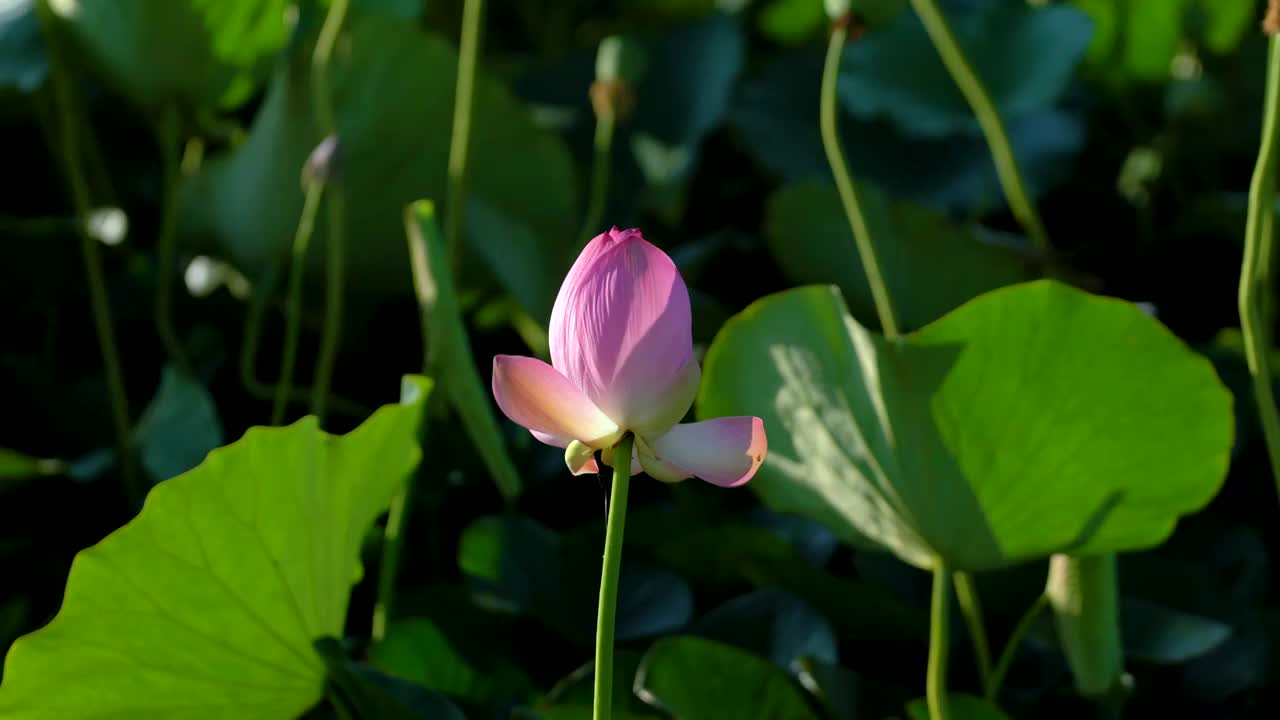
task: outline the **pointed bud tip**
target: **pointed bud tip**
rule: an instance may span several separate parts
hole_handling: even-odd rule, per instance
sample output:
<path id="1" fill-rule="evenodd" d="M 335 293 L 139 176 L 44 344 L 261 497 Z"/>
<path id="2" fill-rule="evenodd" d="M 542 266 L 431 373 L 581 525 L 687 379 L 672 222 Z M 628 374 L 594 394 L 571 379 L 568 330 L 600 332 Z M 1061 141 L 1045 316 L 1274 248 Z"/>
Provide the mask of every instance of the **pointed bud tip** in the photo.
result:
<path id="1" fill-rule="evenodd" d="M 302 170 L 302 184 L 304 188 L 314 182 L 327 182 L 339 176 L 342 168 L 342 150 L 339 138 L 335 135 L 329 135 L 314 147 L 307 159 Z"/>
<path id="2" fill-rule="evenodd" d="M 851 10 L 851 0 L 824 0 L 825 9 L 829 19 L 834 23 L 844 20 L 849 14 Z"/>
<path id="3" fill-rule="evenodd" d="M 634 228 L 620 229 L 614 224 L 610 229 L 596 237 L 595 240 L 610 245 L 631 241 L 644 241 L 643 234 L 639 228 Z"/>
<path id="4" fill-rule="evenodd" d="M 643 76 L 647 66 L 647 55 L 642 47 L 635 41 L 622 35 L 611 35 L 602 39 L 598 47 L 596 61 L 596 80 L 605 83 L 620 82 L 630 85 L 638 84 Z"/>

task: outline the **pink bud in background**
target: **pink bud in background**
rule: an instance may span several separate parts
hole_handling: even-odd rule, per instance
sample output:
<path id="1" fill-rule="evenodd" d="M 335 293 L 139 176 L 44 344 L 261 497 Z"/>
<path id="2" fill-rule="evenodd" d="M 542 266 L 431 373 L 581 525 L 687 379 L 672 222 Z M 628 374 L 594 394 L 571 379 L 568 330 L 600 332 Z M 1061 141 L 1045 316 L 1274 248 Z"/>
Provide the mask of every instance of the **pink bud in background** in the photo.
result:
<path id="1" fill-rule="evenodd" d="M 551 315 L 549 335 L 552 366 L 532 358 L 500 355 L 494 358 L 493 391 L 499 407 L 511 420 L 529 429 L 540 442 L 564 448 L 576 440 L 594 451 L 608 449 L 629 431 L 635 434 L 635 464 L 656 479 L 670 483 L 693 476 L 727 488 L 745 483 L 755 474 L 767 451 L 767 442 L 761 419 L 753 417 L 731 417 L 677 425 L 694 402 L 701 372 L 693 356 L 690 305 L 687 287 L 670 257 L 645 240 L 637 229 L 619 231 L 616 227 L 592 240 L 574 263 L 560 289 Z M 599 471 L 593 456 L 587 455 L 568 460 L 574 474 Z"/>

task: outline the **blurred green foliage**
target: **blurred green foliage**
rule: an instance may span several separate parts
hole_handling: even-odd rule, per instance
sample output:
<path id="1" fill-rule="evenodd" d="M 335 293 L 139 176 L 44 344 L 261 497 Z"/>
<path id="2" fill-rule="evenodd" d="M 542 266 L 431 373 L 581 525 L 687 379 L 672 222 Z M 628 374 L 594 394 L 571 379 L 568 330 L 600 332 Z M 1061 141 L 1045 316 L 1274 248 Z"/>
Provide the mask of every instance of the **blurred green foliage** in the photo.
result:
<path id="1" fill-rule="evenodd" d="M 892 344 L 872 333 L 876 311 L 818 137 L 818 92 L 828 20 L 821 0 L 514 0 L 485 3 L 461 258 L 426 333 L 421 334 L 403 212 L 413 200 L 445 201 L 463 0 L 354 0 L 332 63 L 347 215 L 347 299 L 331 417 L 285 428 L 259 431 L 270 409 L 239 368 L 269 386 L 277 364 L 286 306 L 278 278 L 304 202 L 299 176 L 316 140 L 312 55 L 329 0 L 0 0 L 0 129 L 6 138 L 0 238 L 0 647 L 10 648 L 0 683 L 0 716 L 51 717 L 150 711 L 212 717 L 336 716 L 590 718 L 590 656 L 604 519 L 602 483 L 565 473 L 562 456 L 504 420 L 492 427 L 477 389 L 496 353 L 545 354 L 545 323 L 580 229 L 594 162 L 591 86 L 599 41 L 624 34 L 647 58 L 612 140 L 604 225 L 636 226 L 675 258 L 691 288 L 696 342 L 706 351 L 700 411 L 764 416 L 772 456 L 747 490 L 635 480 L 620 596 L 615 718 L 874 718 L 919 716 L 928 627 L 928 566 L 936 556 L 975 571 L 995 649 L 1044 587 L 1044 554 L 1058 550 L 1119 551 L 1120 623 L 1131 687 L 1122 709 L 1105 710 L 1077 696 L 1050 618 L 1040 617 L 1018 649 L 998 708 L 987 702 L 957 627 L 950 680 L 953 718 L 1273 717 L 1278 706 L 1275 502 L 1239 346 L 1235 303 L 1246 190 L 1257 146 L 1264 52 L 1256 0 L 942 0 L 961 42 L 990 86 L 1055 247 L 1034 253 L 1006 208 L 985 138 L 905 0 L 853 1 L 857 31 L 841 62 L 838 122 L 849 164 L 862 187 L 891 294 L 908 335 Z M 130 407 L 129 448 L 156 487 L 139 515 L 125 491 L 77 235 L 86 226 L 99 247 Z M 404 522 L 400 583 L 386 637 L 369 639 L 385 540 L 381 515 L 423 446 Z M 302 357 L 316 354 L 324 318 L 323 218 L 304 285 Z M 439 357 L 435 399 L 366 413 L 429 357 Z M 71 120 L 95 220 L 78 216 L 64 174 L 59 118 Z M 173 316 L 189 369 L 168 358 L 154 323 L 160 278 L 174 278 Z M 165 207 L 178 208 L 174 263 L 158 252 Z M 53 78 L 68 79 L 74 105 L 58 107 Z M 181 172 L 166 180 L 165 156 L 180 157 Z M 250 300 L 263 309 L 261 323 L 245 325 Z M 1007 288 L 1050 272 L 1056 280 Z"/>

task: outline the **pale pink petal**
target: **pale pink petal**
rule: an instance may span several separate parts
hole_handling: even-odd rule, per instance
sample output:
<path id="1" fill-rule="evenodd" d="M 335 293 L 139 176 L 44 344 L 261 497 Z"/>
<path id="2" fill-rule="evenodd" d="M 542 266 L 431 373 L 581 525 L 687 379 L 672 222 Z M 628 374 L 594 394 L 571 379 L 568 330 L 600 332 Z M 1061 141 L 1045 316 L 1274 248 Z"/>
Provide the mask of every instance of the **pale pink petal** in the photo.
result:
<path id="1" fill-rule="evenodd" d="M 629 417 L 634 418 L 626 428 L 640 434 L 660 435 L 682 420 L 697 396 L 701 377 L 700 368 L 696 360 L 691 358 L 688 364 L 679 372 L 665 391 L 640 395 L 630 399 Z"/>
<path id="2" fill-rule="evenodd" d="M 595 449 L 580 442 L 575 441 L 566 448 L 565 457 L 566 465 L 574 476 L 600 472 L 595 457 Z"/>
<path id="3" fill-rule="evenodd" d="M 536 359 L 518 356 L 501 355 L 494 357 L 492 387 L 498 406 L 508 418 L 534 432 L 542 441 L 545 436 L 576 439 L 597 448 L 611 446 L 623 434 L 616 425 L 562 375 L 552 367 Z"/>
<path id="4" fill-rule="evenodd" d="M 573 439 L 565 436 L 541 432 L 536 430 L 530 430 L 531 434 L 542 443 L 548 445 L 563 449 L 566 448 Z"/>
<path id="5" fill-rule="evenodd" d="M 644 239 L 638 230 L 619 231 L 615 228 L 593 239 L 577 259 L 562 285 L 551 315 L 549 335 L 552 364 L 560 371 L 620 427 L 658 433 L 687 413 L 696 392 L 696 380 L 690 384 L 689 376 L 697 370 L 692 354 L 691 314 L 687 287 L 670 257 Z"/>
<path id="6" fill-rule="evenodd" d="M 762 421 L 757 417 L 722 417 L 721 418 L 676 426 L 663 435 L 647 440 L 646 446 L 653 454 L 641 453 L 639 457 L 646 472 L 657 479 L 669 482 L 692 476 L 722 487 L 734 487 L 745 483 L 751 479 L 764 459 L 767 451 L 767 439 Z"/>
<path id="7" fill-rule="evenodd" d="M 691 473 L 659 457 L 644 436 L 637 435 L 635 444 L 636 452 L 636 457 L 644 472 L 652 478 L 665 483 L 676 483 L 691 477 Z"/>

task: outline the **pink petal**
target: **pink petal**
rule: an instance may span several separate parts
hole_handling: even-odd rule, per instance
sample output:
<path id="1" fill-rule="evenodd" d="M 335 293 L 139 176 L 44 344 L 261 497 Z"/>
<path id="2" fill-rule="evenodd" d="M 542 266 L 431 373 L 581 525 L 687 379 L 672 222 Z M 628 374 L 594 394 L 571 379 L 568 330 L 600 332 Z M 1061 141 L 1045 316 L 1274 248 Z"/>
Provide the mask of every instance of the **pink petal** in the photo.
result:
<path id="1" fill-rule="evenodd" d="M 687 413 L 697 389 L 696 366 L 692 353 L 690 302 L 687 287 L 669 256 L 645 240 L 637 229 L 620 231 L 615 228 L 591 241 L 571 268 L 559 292 L 552 313 L 549 336 L 552 364 L 559 370 L 621 428 L 661 433 Z"/>
<path id="2" fill-rule="evenodd" d="M 767 439 L 762 421 L 757 417 L 723 417 L 721 418 L 676 426 L 666 433 L 644 443 L 651 454 L 641 453 L 639 457 L 646 472 L 657 479 L 670 482 L 692 476 L 722 487 L 734 487 L 745 483 L 751 479 L 763 461 L 767 451 Z"/>
<path id="3" fill-rule="evenodd" d="M 499 355 L 494 358 L 492 388 L 499 407 L 508 418 L 530 430 L 543 442 L 553 437 L 579 440 L 594 447 L 610 447 L 621 435 L 619 428 L 570 382 L 552 367 L 536 359 L 521 356 Z"/>
<path id="4" fill-rule="evenodd" d="M 565 464 L 574 476 L 600 472 L 595 457 L 595 449 L 580 442 L 574 442 L 567 447 L 565 454 Z"/>

